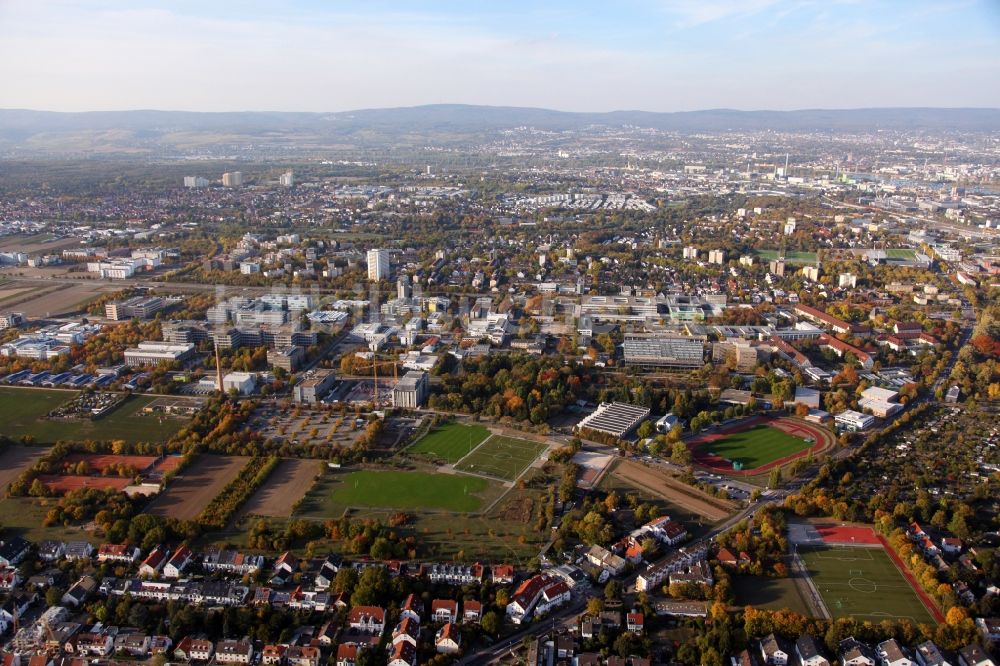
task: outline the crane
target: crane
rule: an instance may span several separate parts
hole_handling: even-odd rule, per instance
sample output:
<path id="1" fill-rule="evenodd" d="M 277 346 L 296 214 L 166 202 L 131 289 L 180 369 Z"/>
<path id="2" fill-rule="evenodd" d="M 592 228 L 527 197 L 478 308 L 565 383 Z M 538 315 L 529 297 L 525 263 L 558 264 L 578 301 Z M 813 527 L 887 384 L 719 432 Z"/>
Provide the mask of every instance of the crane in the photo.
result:
<path id="1" fill-rule="evenodd" d="M 372 364 L 374 380 L 374 402 L 376 406 L 378 405 L 379 395 L 378 368 L 381 365 L 392 365 L 393 371 L 393 378 L 395 382 L 398 382 L 398 360 L 394 357 L 389 357 L 393 359 L 391 360 L 379 362 L 377 359 L 377 354 L 373 353 L 372 356 Z"/>

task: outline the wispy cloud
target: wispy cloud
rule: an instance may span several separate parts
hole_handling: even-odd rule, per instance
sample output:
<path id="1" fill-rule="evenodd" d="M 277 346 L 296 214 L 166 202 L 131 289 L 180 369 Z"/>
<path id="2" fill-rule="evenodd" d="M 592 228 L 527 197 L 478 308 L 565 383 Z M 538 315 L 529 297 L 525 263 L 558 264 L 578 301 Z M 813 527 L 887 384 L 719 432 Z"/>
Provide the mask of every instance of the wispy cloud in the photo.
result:
<path id="1" fill-rule="evenodd" d="M 963 76 L 971 56 L 960 48 L 967 44 L 995 42 L 998 31 L 987 0 L 966 0 L 960 13 L 946 11 L 934 0 L 910 0 L 903 16 L 892 0 L 625 0 L 613 6 L 593 0 L 554 0 L 543 8 L 518 0 L 502 5 L 452 2 L 416 3 L 399 0 L 325 2 L 293 0 L 283 3 L 177 0 L 0 0 L 0 80 L 4 81 L 1 105 L 73 110 L 131 108 L 335 110 L 443 102 L 525 105 L 586 110 L 633 108 L 672 110 L 714 107 L 767 108 L 881 106 L 905 103 L 934 104 L 935 87 L 916 83 L 926 71 L 950 71 L 947 105 L 1000 105 L 1000 92 L 982 84 L 982 76 L 1000 68 L 996 49 L 977 50 L 976 78 Z M 949 36 L 961 31 L 964 40 L 955 43 Z"/>
<path id="2" fill-rule="evenodd" d="M 659 0 L 656 4 L 660 10 L 674 18 L 680 26 L 689 27 L 735 18 L 754 16 L 760 13 L 771 9 L 780 4 L 781 0 Z"/>

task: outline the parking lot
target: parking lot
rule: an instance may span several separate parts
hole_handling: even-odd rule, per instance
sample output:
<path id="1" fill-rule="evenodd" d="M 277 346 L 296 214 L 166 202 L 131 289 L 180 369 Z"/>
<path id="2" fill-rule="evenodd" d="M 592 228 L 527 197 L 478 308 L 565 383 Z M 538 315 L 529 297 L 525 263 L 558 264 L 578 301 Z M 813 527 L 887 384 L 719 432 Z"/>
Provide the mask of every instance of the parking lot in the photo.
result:
<path id="1" fill-rule="evenodd" d="M 296 405 L 290 410 L 283 409 L 273 402 L 265 403 L 254 412 L 248 426 L 253 430 L 260 433 L 265 439 L 276 439 L 288 441 L 294 445 L 306 447 L 316 446 L 341 447 L 351 447 L 363 433 L 368 420 L 364 414 L 356 414 L 352 411 L 343 413 L 333 410 L 326 406 Z"/>

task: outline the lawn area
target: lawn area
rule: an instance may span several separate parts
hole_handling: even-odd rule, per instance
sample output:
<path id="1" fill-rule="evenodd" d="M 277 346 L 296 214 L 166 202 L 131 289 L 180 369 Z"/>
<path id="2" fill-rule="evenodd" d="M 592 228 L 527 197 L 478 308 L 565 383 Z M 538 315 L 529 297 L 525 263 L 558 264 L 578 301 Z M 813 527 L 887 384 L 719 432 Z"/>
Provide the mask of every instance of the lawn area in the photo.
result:
<path id="1" fill-rule="evenodd" d="M 780 610 L 786 608 L 806 616 L 810 616 L 810 611 L 797 588 L 793 578 L 769 578 L 757 576 L 734 576 L 733 585 L 736 598 L 736 605 L 740 607 L 751 605 L 756 608 L 770 610 Z"/>
<path id="2" fill-rule="evenodd" d="M 815 264 L 817 257 L 816 252 L 798 251 L 785 251 L 785 263 L 791 265 L 800 265 Z M 779 250 L 753 250 L 753 254 L 766 261 L 778 260 Z"/>
<path id="3" fill-rule="evenodd" d="M 50 507 L 55 506 L 58 502 L 57 498 L 40 499 L 28 498 L 2 498 L 0 502 L 0 522 L 8 536 L 17 535 L 34 542 L 49 539 L 89 541 L 93 544 L 99 544 L 101 539 L 77 526 L 66 527 L 60 524 L 43 528 L 42 523 Z"/>
<path id="4" fill-rule="evenodd" d="M 853 617 L 878 621 L 882 619 L 909 618 L 918 623 L 934 624 L 934 619 L 883 549 L 879 548 L 850 546 L 830 546 L 808 547 L 799 546 L 798 553 L 806 567 L 829 612 L 834 618 Z"/>
<path id="5" fill-rule="evenodd" d="M 361 470 L 340 475 L 332 490 L 331 498 L 334 503 L 348 507 L 369 507 L 399 509 L 434 509 L 461 512 L 476 511 L 482 507 L 483 501 L 478 495 L 488 490 L 490 482 L 481 478 L 425 472 L 388 470 L 384 471 Z"/>
<path id="6" fill-rule="evenodd" d="M 112 440 L 121 439 L 130 442 L 163 442 L 180 429 L 186 419 L 156 415 L 141 415 L 141 409 L 154 400 L 155 396 L 132 396 L 111 413 L 95 421 L 86 420 L 66 421 L 50 420 L 43 418 L 49 411 L 78 394 L 74 391 L 0 387 L 0 433 L 16 439 L 29 434 L 39 443 L 53 443 L 59 440 Z"/>
<path id="7" fill-rule="evenodd" d="M 481 481 L 488 485 L 479 495 L 483 513 L 442 511 L 407 507 L 410 522 L 395 529 L 402 535 L 414 537 L 419 557 L 452 561 L 508 562 L 525 568 L 537 554 L 540 546 L 549 536 L 549 529 L 539 529 L 540 520 L 546 522 L 546 507 L 551 485 L 558 479 L 543 476 L 540 471 L 532 470 L 528 475 L 527 487 L 507 490 L 499 483 L 465 476 L 412 472 L 397 472 L 404 474 L 418 474 L 421 479 L 433 478 L 435 484 L 443 477 L 463 482 Z M 261 519 L 281 530 L 291 518 L 320 521 L 348 514 L 352 520 L 378 520 L 385 524 L 401 509 L 355 506 L 347 505 L 334 493 L 343 486 L 351 484 L 350 476 L 358 473 L 327 470 L 311 488 L 290 519 L 280 517 L 261 518 L 256 516 L 235 521 L 224 530 L 216 530 L 205 534 L 198 544 L 245 544 L 249 526 Z M 318 549 L 350 554 L 347 541 L 319 538 L 314 546 Z M 302 542 L 293 546 L 300 555 L 305 548 Z"/>
<path id="8" fill-rule="evenodd" d="M 742 469 L 751 470 L 808 448 L 812 443 L 786 433 L 781 430 L 765 425 L 757 425 L 746 430 L 730 434 L 718 440 L 704 443 L 700 448 L 717 456 L 742 464 Z"/>
<path id="9" fill-rule="evenodd" d="M 476 474 L 481 474 L 509 481 L 515 480 L 524 470 L 528 468 L 547 447 L 544 443 L 496 435 L 486 441 L 455 465 L 456 469 Z"/>
<path id="10" fill-rule="evenodd" d="M 408 453 L 425 455 L 437 460 L 443 460 L 448 463 L 455 463 L 468 454 L 477 446 L 490 436 L 489 429 L 479 425 L 468 425 L 457 423 L 449 423 L 433 429 L 407 450 Z"/>

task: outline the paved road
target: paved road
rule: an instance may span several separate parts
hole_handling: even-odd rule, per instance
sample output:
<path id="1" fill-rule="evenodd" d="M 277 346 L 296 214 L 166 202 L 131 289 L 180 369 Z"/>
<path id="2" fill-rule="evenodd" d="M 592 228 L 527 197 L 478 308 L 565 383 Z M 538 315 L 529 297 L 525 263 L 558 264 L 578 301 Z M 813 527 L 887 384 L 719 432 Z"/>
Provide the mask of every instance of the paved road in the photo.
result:
<path id="1" fill-rule="evenodd" d="M 469 654 L 458 662 L 461 666 L 485 666 L 510 655 L 511 650 L 518 650 L 525 636 L 533 640 L 554 630 L 567 629 L 575 626 L 576 617 L 584 610 L 592 588 L 587 585 L 578 587 L 570 604 L 559 609 L 548 617 L 530 624 L 494 645 Z M 701 537 L 684 545 L 687 549 L 712 540 L 720 534 L 731 529 L 741 521 L 746 519 L 769 504 L 782 501 L 787 493 L 782 491 L 747 507 Z M 634 591 L 636 579 L 641 572 L 636 572 L 621 580 L 624 589 L 628 592 Z"/>

